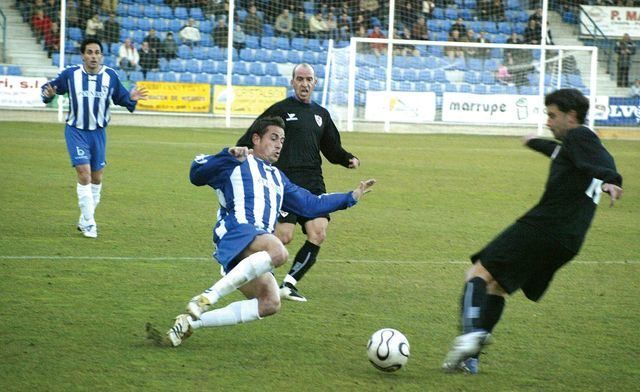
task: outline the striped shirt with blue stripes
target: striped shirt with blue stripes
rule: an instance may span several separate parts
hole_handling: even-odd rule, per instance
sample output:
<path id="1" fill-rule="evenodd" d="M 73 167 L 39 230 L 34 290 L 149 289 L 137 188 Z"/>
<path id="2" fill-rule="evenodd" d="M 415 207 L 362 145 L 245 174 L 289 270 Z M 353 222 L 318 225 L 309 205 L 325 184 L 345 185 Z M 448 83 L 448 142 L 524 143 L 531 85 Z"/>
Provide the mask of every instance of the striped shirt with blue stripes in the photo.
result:
<path id="1" fill-rule="evenodd" d="M 81 130 L 90 131 L 106 127 L 110 119 L 109 105 L 111 100 L 114 104 L 126 107 L 130 112 L 134 112 L 137 101 L 132 101 L 129 92 L 123 85 L 114 69 L 104 66 L 95 74 L 88 74 L 82 64 L 68 67 L 59 73 L 55 79 L 49 82 L 56 90 L 57 95 L 69 94 L 69 110 L 66 123 L 71 126 Z M 54 98 L 47 98 L 43 95 L 43 100 L 46 104 Z M 43 93 L 46 85 L 42 89 Z"/>

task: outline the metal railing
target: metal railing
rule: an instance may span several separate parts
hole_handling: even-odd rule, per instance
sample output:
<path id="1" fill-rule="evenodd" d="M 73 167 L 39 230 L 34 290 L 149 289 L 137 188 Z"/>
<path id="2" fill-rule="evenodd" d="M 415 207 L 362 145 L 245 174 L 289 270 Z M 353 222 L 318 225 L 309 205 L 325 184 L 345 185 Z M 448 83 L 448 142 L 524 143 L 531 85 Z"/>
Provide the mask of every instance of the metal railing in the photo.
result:
<path id="1" fill-rule="evenodd" d="M 6 50 L 7 38 L 6 40 L 7 34 L 6 35 L 7 25 L 7 20 L 5 15 L 1 8 L 0 11 L 0 31 L 2 32 L 2 36 L 0 40 L 0 43 L 2 47 L 0 51 L 0 62 L 6 62 Z"/>
<path id="2" fill-rule="evenodd" d="M 579 22 L 585 29 L 589 38 L 593 40 L 593 45 L 601 49 L 606 58 L 606 72 L 610 75 L 610 79 L 614 80 L 613 64 L 615 43 L 605 35 L 588 13 L 584 11 L 582 5 L 580 8 L 580 14 L 585 16 L 588 20 L 589 24 L 585 23 L 582 18 L 579 18 Z"/>

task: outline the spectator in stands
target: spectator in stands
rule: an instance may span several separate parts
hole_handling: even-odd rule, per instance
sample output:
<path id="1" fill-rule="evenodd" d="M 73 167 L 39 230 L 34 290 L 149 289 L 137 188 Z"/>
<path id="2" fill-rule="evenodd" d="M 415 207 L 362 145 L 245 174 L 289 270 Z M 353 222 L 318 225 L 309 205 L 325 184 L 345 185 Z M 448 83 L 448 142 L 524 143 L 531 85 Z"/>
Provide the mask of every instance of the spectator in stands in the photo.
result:
<path id="1" fill-rule="evenodd" d="M 424 16 L 419 16 L 415 23 L 413 24 L 412 33 L 411 35 L 413 39 L 420 40 L 429 40 L 429 32 L 427 24 Z"/>
<path id="2" fill-rule="evenodd" d="M 257 36 L 263 36 L 263 22 L 261 17 L 257 14 L 257 10 L 256 6 L 252 4 L 249 8 L 248 13 L 244 21 L 244 25 L 243 27 L 245 32 L 250 35 Z"/>
<path id="3" fill-rule="evenodd" d="M 97 7 L 93 4 L 91 0 L 82 0 L 78 8 L 78 20 L 80 25 L 79 27 L 83 30 L 85 30 L 87 21 L 93 17 L 98 12 Z M 71 2 L 66 2 L 69 3 Z"/>
<path id="4" fill-rule="evenodd" d="M 49 58 L 51 58 L 53 53 L 59 52 L 60 48 L 60 33 L 58 25 L 56 22 L 52 22 L 50 28 L 44 35 L 44 46 Z"/>
<path id="5" fill-rule="evenodd" d="M 343 41 L 347 41 L 351 38 L 352 30 L 351 20 L 348 13 L 343 12 L 340 17 L 337 24 L 338 32 L 338 39 Z"/>
<path id="6" fill-rule="evenodd" d="M 360 26 L 364 26 L 365 32 L 369 27 L 370 23 L 366 21 L 363 13 L 357 13 L 355 17 L 355 21 L 353 22 L 353 26 L 356 31 L 358 30 Z"/>
<path id="7" fill-rule="evenodd" d="M 45 15 L 49 17 L 52 21 L 56 21 L 60 7 L 60 2 L 57 0 L 48 0 L 44 3 L 43 10 Z"/>
<path id="8" fill-rule="evenodd" d="M 339 35 L 338 28 L 338 23 L 337 19 L 335 15 L 332 11 L 328 11 L 326 19 L 326 24 L 328 31 L 328 38 L 332 39 L 337 40 Z"/>
<path id="9" fill-rule="evenodd" d="M 166 36 L 162 44 L 162 50 L 160 55 L 168 60 L 173 59 L 177 57 L 178 45 L 175 40 L 172 32 L 167 32 Z"/>
<path id="10" fill-rule="evenodd" d="M 309 38 L 309 24 L 305 14 L 303 10 L 299 10 L 296 16 L 293 18 L 292 29 L 293 36 L 296 37 Z"/>
<path id="11" fill-rule="evenodd" d="M 381 54 L 385 54 L 387 49 L 387 45 L 383 43 L 379 43 L 371 43 L 370 46 L 372 50 L 375 55 L 380 56 Z M 374 25 L 372 32 L 367 36 L 370 38 L 386 38 L 386 36 L 382 33 L 380 25 Z"/>
<path id="12" fill-rule="evenodd" d="M 528 24 L 524 32 L 524 43 L 529 44 L 533 44 L 538 45 L 541 41 L 541 31 L 540 27 L 536 24 L 535 20 L 529 20 Z"/>
<path id="13" fill-rule="evenodd" d="M 182 42 L 187 45 L 191 47 L 198 45 L 201 40 L 201 35 L 199 30 L 193 18 L 189 18 L 186 25 L 181 28 L 179 32 L 179 36 Z"/>
<path id="14" fill-rule="evenodd" d="M 365 38 L 369 37 L 369 36 L 365 27 L 363 26 L 365 25 L 359 25 L 356 31 L 355 36 L 361 38 Z"/>
<path id="15" fill-rule="evenodd" d="M 366 22 L 365 28 L 369 26 L 372 17 L 378 17 L 379 12 L 380 4 L 378 0 L 359 0 L 359 7 L 358 12 L 362 14 L 365 24 Z"/>
<path id="16" fill-rule="evenodd" d="M 505 13 L 505 9 L 502 0 L 492 0 L 491 7 L 490 5 L 489 12 L 489 20 L 493 21 L 497 23 L 498 22 L 504 21 L 506 20 Z"/>
<path id="17" fill-rule="evenodd" d="M 138 65 L 139 61 L 139 54 L 137 50 L 133 44 L 130 38 L 126 38 L 124 42 L 121 46 L 119 50 L 118 57 L 118 64 L 120 68 L 126 71 L 131 71 L 136 69 Z"/>
<path id="18" fill-rule="evenodd" d="M 395 14 L 398 21 L 404 26 L 413 26 L 417 18 L 418 10 L 414 8 L 414 0 L 401 0 L 396 2 L 396 12 Z"/>
<path id="19" fill-rule="evenodd" d="M 67 27 L 81 27 L 81 23 L 78 14 L 78 7 L 76 3 L 72 1 L 67 1 L 66 14 L 66 23 Z M 60 24 L 60 14 L 61 12 L 59 8 L 56 13 L 55 20 Z"/>
<path id="20" fill-rule="evenodd" d="M 394 46 L 394 52 L 399 55 L 406 56 L 411 55 L 416 56 L 420 56 L 419 52 L 414 45 L 406 44 L 399 44 Z M 396 28 L 395 30 L 394 38 L 408 40 L 412 39 L 411 33 L 408 27 L 404 26 L 400 34 Z"/>
<path id="21" fill-rule="evenodd" d="M 478 57 L 482 59 L 488 59 L 490 56 L 491 52 L 491 48 L 486 47 L 482 47 L 478 49 Z M 481 31 L 478 36 L 476 42 L 485 44 L 486 43 L 491 43 L 491 41 L 487 38 L 487 34 L 485 31 Z"/>
<path id="22" fill-rule="evenodd" d="M 116 13 L 118 4 L 118 0 L 102 0 L 101 7 L 100 5 L 100 10 L 102 14 L 109 14 Z"/>
<path id="23" fill-rule="evenodd" d="M 96 13 L 86 22 L 85 37 L 86 39 L 90 38 L 94 39 L 98 39 L 102 34 L 103 28 L 104 30 L 104 25 L 100 19 L 99 15 Z"/>
<path id="24" fill-rule="evenodd" d="M 208 18 L 214 17 L 220 15 L 224 15 L 228 14 L 228 1 L 222 0 L 208 0 L 203 7 L 203 11 Z"/>
<path id="25" fill-rule="evenodd" d="M 104 22 L 104 27 L 102 31 L 102 37 L 101 39 L 104 43 L 109 44 L 120 41 L 120 25 L 116 18 L 116 15 L 112 13 L 109 15 L 109 19 Z"/>
<path id="26" fill-rule="evenodd" d="M 322 13 L 319 10 L 313 17 L 309 19 L 309 31 L 310 37 L 318 39 L 323 39 L 327 38 L 328 32 L 328 27 L 323 17 Z"/>
<path id="27" fill-rule="evenodd" d="M 274 28 L 277 36 L 292 38 L 293 36 L 293 18 L 290 14 L 288 9 L 284 8 L 280 14 L 279 14 L 275 20 Z"/>
<path id="28" fill-rule="evenodd" d="M 492 0 L 478 0 L 477 5 L 477 16 L 479 20 L 486 21 L 491 19 L 492 4 Z"/>
<path id="29" fill-rule="evenodd" d="M 146 79 L 148 71 L 157 71 L 159 68 L 158 59 L 158 55 L 156 51 L 151 48 L 148 41 L 143 41 L 139 53 L 139 65 L 145 79 Z"/>
<path id="30" fill-rule="evenodd" d="M 636 51 L 635 44 L 631 39 L 629 34 L 625 33 L 621 39 L 616 42 L 615 51 L 618 55 L 617 62 L 617 87 L 629 87 L 629 72 L 631 64 L 631 60 Z"/>
<path id="31" fill-rule="evenodd" d="M 159 37 L 158 37 L 155 29 L 154 28 L 150 28 L 150 29 L 147 36 L 143 39 L 143 42 L 148 42 L 149 48 L 153 51 L 159 56 L 161 54 L 162 50 L 162 42 Z"/>
<path id="32" fill-rule="evenodd" d="M 630 90 L 630 97 L 633 98 L 640 98 L 640 78 L 638 79 L 636 79 L 634 83 L 631 85 Z"/>
<path id="33" fill-rule="evenodd" d="M 463 49 L 466 58 L 480 58 L 480 49 L 476 47 L 467 47 Z M 478 40 L 475 33 L 472 29 L 469 29 L 464 37 L 461 37 L 460 40 L 462 42 L 476 43 Z"/>
<path id="34" fill-rule="evenodd" d="M 224 48 L 228 48 L 228 40 L 229 30 L 224 17 L 220 17 L 216 26 L 212 32 L 212 36 L 214 44 L 219 47 Z"/>
<path id="35" fill-rule="evenodd" d="M 542 8 L 538 7 L 529 17 L 528 21 L 534 20 L 537 26 L 540 27 L 542 24 Z"/>
<path id="36" fill-rule="evenodd" d="M 452 35 L 453 31 L 458 31 L 458 37 L 462 37 L 466 36 L 467 32 L 467 28 L 462 17 L 457 17 L 456 22 L 452 24 L 449 33 L 450 37 Z"/>
<path id="37" fill-rule="evenodd" d="M 37 9 L 34 14 L 31 20 L 31 26 L 34 33 L 36 37 L 37 42 L 40 43 L 44 37 L 45 33 L 51 29 L 51 19 L 45 15 L 43 9 Z"/>
<path id="38" fill-rule="evenodd" d="M 500 84 L 507 85 L 512 83 L 513 77 L 509 72 L 509 70 L 506 64 L 502 63 L 501 63 L 496 72 L 496 79 Z"/>
<path id="39" fill-rule="evenodd" d="M 463 48 L 454 46 L 446 46 L 444 49 L 445 54 L 452 60 L 457 59 L 455 58 L 460 58 L 464 59 L 464 52 Z M 460 34 L 460 30 L 451 30 L 448 40 L 450 42 L 462 42 Z"/>
<path id="40" fill-rule="evenodd" d="M 518 87 L 523 86 L 528 84 L 526 74 L 533 69 L 530 64 L 530 60 L 528 56 L 524 56 L 519 53 L 520 55 L 514 55 L 513 52 L 507 52 L 505 58 L 505 65 L 507 66 L 509 74 L 511 74 L 513 83 Z"/>
<path id="41" fill-rule="evenodd" d="M 233 47 L 238 50 L 244 49 L 246 46 L 246 36 L 243 30 L 241 25 L 235 22 L 234 26 L 233 43 Z"/>
<path id="42" fill-rule="evenodd" d="M 424 0 L 420 3 L 422 3 L 422 13 L 426 19 L 432 19 L 434 10 L 435 10 L 436 6 L 437 5 L 433 2 L 435 1 L 428 0 Z"/>

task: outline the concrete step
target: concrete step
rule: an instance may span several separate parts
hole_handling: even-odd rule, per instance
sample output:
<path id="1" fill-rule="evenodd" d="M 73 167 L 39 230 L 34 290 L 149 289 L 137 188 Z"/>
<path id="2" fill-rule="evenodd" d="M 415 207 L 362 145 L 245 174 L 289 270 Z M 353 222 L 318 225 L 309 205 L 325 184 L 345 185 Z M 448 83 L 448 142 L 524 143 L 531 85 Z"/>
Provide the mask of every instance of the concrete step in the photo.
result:
<path id="1" fill-rule="evenodd" d="M 30 66 L 28 67 L 22 67 L 22 72 L 24 76 L 43 77 L 43 76 L 49 79 L 54 78 L 59 73 L 59 69 L 54 66 Z"/>
<path id="2" fill-rule="evenodd" d="M 50 65 L 51 61 L 44 52 L 37 53 L 25 52 L 11 52 L 7 55 L 9 63 L 16 64 L 22 66 L 35 66 Z"/>

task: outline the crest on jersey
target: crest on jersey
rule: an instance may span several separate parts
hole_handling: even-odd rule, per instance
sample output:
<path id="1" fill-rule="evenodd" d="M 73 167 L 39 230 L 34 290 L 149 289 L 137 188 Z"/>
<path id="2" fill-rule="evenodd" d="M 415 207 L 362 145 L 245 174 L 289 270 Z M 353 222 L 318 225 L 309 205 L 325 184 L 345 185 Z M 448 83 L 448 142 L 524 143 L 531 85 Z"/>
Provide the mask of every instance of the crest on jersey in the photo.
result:
<path id="1" fill-rule="evenodd" d="M 322 117 L 318 115 L 314 115 L 315 120 L 319 127 L 323 126 L 322 125 Z"/>

